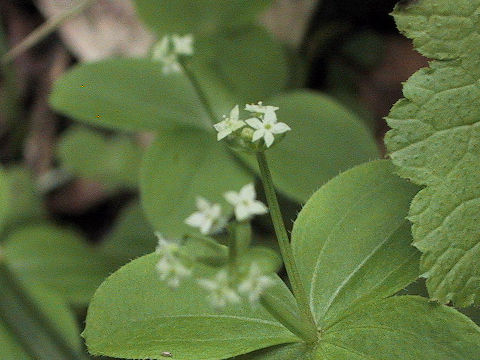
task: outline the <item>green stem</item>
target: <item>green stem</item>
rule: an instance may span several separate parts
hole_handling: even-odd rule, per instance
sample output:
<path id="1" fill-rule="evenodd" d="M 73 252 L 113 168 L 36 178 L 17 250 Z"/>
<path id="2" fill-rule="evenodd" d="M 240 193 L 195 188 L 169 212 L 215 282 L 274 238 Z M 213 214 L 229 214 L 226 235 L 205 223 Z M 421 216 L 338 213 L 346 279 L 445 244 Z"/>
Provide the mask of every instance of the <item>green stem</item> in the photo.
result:
<path id="1" fill-rule="evenodd" d="M 259 166 L 262 180 L 272 220 L 285 266 L 292 288 L 295 297 L 302 317 L 305 323 L 309 326 L 311 334 L 315 334 L 315 338 L 317 338 L 317 330 L 315 322 L 303 284 L 295 261 L 288 236 L 278 202 L 272 178 L 264 152 L 257 152 L 257 159 Z"/>
<path id="2" fill-rule="evenodd" d="M 36 29 L 30 34 L 19 44 L 12 49 L 1 58 L 1 63 L 6 64 L 12 61 L 18 56 L 32 47 L 44 39 L 53 32 L 67 20 L 72 18 L 79 14 L 95 3 L 98 0 L 84 0 L 84 1 L 47 21 Z"/>

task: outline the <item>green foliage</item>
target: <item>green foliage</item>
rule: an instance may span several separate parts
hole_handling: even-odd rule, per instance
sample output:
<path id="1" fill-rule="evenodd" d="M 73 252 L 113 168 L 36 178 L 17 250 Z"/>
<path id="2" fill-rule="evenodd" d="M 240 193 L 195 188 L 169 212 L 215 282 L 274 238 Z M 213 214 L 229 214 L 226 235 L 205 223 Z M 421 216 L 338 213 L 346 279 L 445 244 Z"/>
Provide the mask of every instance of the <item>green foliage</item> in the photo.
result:
<path id="1" fill-rule="evenodd" d="M 179 130 L 173 131 L 165 131 L 159 133 L 156 140 L 151 146 L 146 153 L 141 172 L 141 187 L 142 203 L 147 216 L 155 229 L 170 237 L 178 237 L 192 229 L 183 222 L 196 209 L 195 198 L 201 196 L 211 201 L 221 203 L 225 208 L 226 203 L 222 196 L 224 192 L 241 187 L 251 181 L 251 177 L 246 170 L 229 155 L 226 148 L 217 143 L 214 135 L 193 130 Z"/>
<path id="2" fill-rule="evenodd" d="M 404 86 L 404 98 L 394 106 L 388 118 L 388 122 L 392 129 L 387 135 L 386 142 L 391 157 L 400 175 L 427 187 L 418 194 L 411 205 L 410 218 L 413 223 L 414 245 L 423 252 L 422 265 L 430 297 L 443 303 L 453 302 L 459 306 L 468 306 L 480 299 L 480 213 L 480 136 L 479 128 L 480 91 L 477 83 L 479 76 L 479 51 L 478 16 L 479 0 L 450 1 L 446 0 L 422 0 L 397 7 L 394 14 L 399 29 L 413 40 L 418 51 L 433 60 L 428 68 L 417 71 Z"/>
<path id="3" fill-rule="evenodd" d="M 229 0 L 228 2 L 213 0 L 197 0 L 194 2 L 187 0 L 163 0 L 159 3 L 148 0 L 135 0 L 137 11 L 145 23 L 160 36 L 170 33 L 176 33 L 183 34 L 192 33 L 198 36 L 212 35 L 212 33 L 219 33 L 227 28 L 244 24 L 252 24 L 255 20 L 255 15 L 266 8 L 273 1 L 269 0 Z"/>
<path id="4" fill-rule="evenodd" d="M 9 192 L 8 181 L 6 176 L 3 170 L 0 167 L 0 230 L 2 230 L 2 227 L 6 219 L 8 211 L 8 196 Z"/>
<path id="5" fill-rule="evenodd" d="M 292 247 L 318 323 L 322 328 L 338 320 L 344 312 L 367 301 L 392 295 L 419 277 L 419 252 L 410 245 L 411 239 L 410 227 L 406 218 L 410 201 L 418 189 L 393 173 L 393 166 L 387 161 L 383 160 L 362 165 L 344 173 L 330 181 L 312 196 L 300 213 L 294 225 L 292 236 Z"/>
<path id="6" fill-rule="evenodd" d="M 178 289 L 173 290 L 169 288 L 159 279 L 155 269 L 157 256 L 152 254 L 133 261 L 110 277 L 98 290 L 90 304 L 84 336 L 90 352 L 95 355 L 107 355 L 117 357 L 162 359 L 162 352 L 171 352 L 175 359 L 184 360 L 223 359 L 270 345 L 299 341 L 298 339 L 275 320 L 261 307 L 252 307 L 247 303 L 228 307 L 220 312 L 215 311 L 207 299 L 207 292 L 200 289 L 193 278 L 185 280 Z M 196 270 L 204 277 L 210 276 L 213 271 L 200 267 Z M 279 285 L 280 291 L 289 293 L 285 287 Z"/>
<path id="7" fill-rule="evenodd" d="M 64 168 L 72 174 L 89 179 L 98 181 L 110 189 L 127 188 L 133 189 L 137 186 L 139 173 L 139 166 L 142 156 L 142 150 L 132 139 L 122 136 L 114 136 L 107 138 L 98 133 L 85 128 L 75 127 L 70 129 L 63 136 L 58 146 L 57 152 Z"/>
<path id="8" fill-rule="evenodd" d="M 187 125 L 203 128 L 208 128 L 208 117 L 188 79 L 180 74 L 175 74 L 166 78 L 162 73 L 160 64 L 146 59 L 114 59 L 95 63 L 79 65 L 67 74 L 57 82 L 50 99 L 51 105 L 62 113 L 94 125 L 98 125 L 113 129 L 140 131 L 141 130 L 156 130 L 174 127 L 176 125 Z"/>
<path id="9" fill-rule="evenodd" d="M 112 270 L 112 265 L 109 259 L 85 245 L 85 241 L 75 232 L 50 225 L 39 225 L 21 228 L 17 231 L 10 234 L 6 241 L 4 249 L 5 262 L 14 273 L 28 285 L 39 283 L 60 294 L 73 304 L 82 305 L 88 303 L 95 290 Z"/>

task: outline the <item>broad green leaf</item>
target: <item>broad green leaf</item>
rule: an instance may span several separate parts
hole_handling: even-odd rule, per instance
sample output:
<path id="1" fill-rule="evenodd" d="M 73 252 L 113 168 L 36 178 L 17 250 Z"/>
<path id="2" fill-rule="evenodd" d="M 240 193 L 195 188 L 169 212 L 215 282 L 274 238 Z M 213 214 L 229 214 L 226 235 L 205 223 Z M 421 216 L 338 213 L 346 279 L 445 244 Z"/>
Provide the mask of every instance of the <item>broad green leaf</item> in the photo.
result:
<path id="1" fill-rule="evenodd" d="M 412 76 L 404 86 L 404 98 L 393 107 L 387 121 L 392 128 L 385 141 L 391 157 L 401 176 L 428 187 L 419 193 L 412 203 L 409 217 L 413 224 L 414 245 L 423 252 L 422 267 L 431 299 L 446 303 L 452 301 L 459 306 L 467 306 L 480 300 L 480 210 L 480 90 L 478 86 L 479 72 L 480 38 L 478 31 L 478 11 L 480 0 L 421 0 L 397 7 L 394 14 L 397 25 L 404 34 L 414 40 L 415 47 L 424 55 L 434 60 L 429 67 L 421 70 Z"/>
<path id="2" fill-rule="evenodd" d="M 378 157 L 378 151 L 373 137 L 359 118 L 329 97 L 319 93 L 303 90 L 279 96 L 268 101 L 268 103 L 279 107 L 278 116 L 279 120 L 288 124 L 292 129 L 281 143 L 269 150 L 266 155 L 270 165 L 274 181 L 279 190 L 291 198 L 301 202 L 305 201 L 324 183 L 339 173 L 365 161 L 373 160 Z"/>
<path id="3" fill-rule="evenodd" d="M 85 244 L 85 240 L 73 231 L 49 225 L 29 226 L 10 234 L 6 241 L 4 251 L 5 261 L 11 270 L 28 285 L 34 283 L 39 283 L 56 292 L 62 294 L 71 304 L 82 305 L 87 304 L 95 290 L 112 270 L 112 265 L 109 259 L 99 254 Z"/>
<path id="4" fill-rule="evenodd" d="M 323 360 L 333 359 L 338 360 L 432 360 L 477 360 L 480 353 L 480 328 L 466 317 L 454 309 L 441 305 L 431 303 L 426 299 L 420 297 L 404 296 L 398 296 L 372 303 L 343 318 L 325 331 L 316 352 L 314 359 Z"/>
<path id="5" fill-rule="evenodd" d="M 187 125 L 202 128 L 209 128 L 208 118 L 195 91 L 187 77 L 182 74 L 174 74 L 167 76 L 163 75 L 161 64 L 145 59 L 114 59 L 95 63 L 79 65 L 69 72 L 56 83 L 50 101 L 53 107 L 58 111 L 79 120 L 95 125 L 115 129 L 136 131 L 147 130 L 171 129 L 177 125 L 183 126 Z"/>
<path id="6" fill-rule="evenodd" d="M 237 25 L 246 24 L 253 24 L 256 20 L 256 15 L 267 7 L 273 1 L 269 0 L 231 0 L 227 1 L 207 0 L 198 0 L 194 1 L 184 0 L 163 0 L 159 1 L 143 0 L 135 0 L 137 11 L 142 19 L 154 32 L 160 36 L 170 33 L 176 33 L 183 34 L 192 33 L 197 36 L 201 36 L 212 35 L 216 32 L 220 33 L 226 28 Z"/>
<path id="7" fill-rule="evenodd" d="M 101 246 L 101 250 L 110 257 L 118 259 L 123 265 L 132 259 L 151 253 L 155 248 L 157 244 L 157 240 L 154 235 L 154 231 L 145 218 L 141 206 L 137 202 L 133 202 L 123 209 L 118 216 L 112 229 L 104 238 Z"/>
<path id="8" fill-rule="evenodd" d="M 233 358 L 230 360 L 313 360 L 312 353 L 313 349 L 309 346 L 304 343 L 292 343 L 294 344 L 279 345 L 264 349 L 256 351 L 251 353 Z M 329 360 L 327 359 L 319 358 L 319 360 Z"/>
<path id="9" fill-rule="evenodd" d="M 159 256 L 152 254 L 133 261 L 112 275 L 97 291 L 90 306 L 87 318 L 87 324 L 84 334 L 89 350 L 93 355 L 105 355 L 130 359 L 146 358 L 155 359 L 163 359 L 162 352 L 170 352 L 177 360 L 220 360 L 276 344 L 294 342 L 299 340 L 275 320 L 260 306 L 254 307 L 247 303 L 229 307 L 220 312 L 213 310 L 207 299 L 207 293 L 199 287 L 194 279 L 187 279 L 175 290 L 167 288 L 157 275 L 155 265 Z M 198 269 L 198 275 L 209 276 L 212 271 L 205 269 Z"/>
<path id="10" fill-rule="evenodd" d="M 0 167 L 0 230 L 2 230 L 3 225 L 6 220 L 7 215 L 8 211 L 9 200 L 9 190 L 8 181 L 6 176 L 3 170 Z"/>
<path id="11" fill-rule="evenodd" d="M 109 138 L 104 137 L 98 132 L 92 131 L 85 128 L 75 127 L 63 135 L 58 146 L 57 153 L 65 169 L 74 175 L 98 181 L 110 189 L 125 188 L 134 188 L 137 186 L 139 173 L 139 164 L 142 158 L 142 151 L 139 145 L 134 143 L 132 139 L 122 136 L 113 136 Z"/>
<path id="12" fill-rule="evenodd" d="M 41 360 L 56 359 L 83 359 L 79 328 L 74 315 L 65 302 L 60 296 L 48 291 L 38 284 L 29 284 L 28 286 L 14 277 L 10 271 L 2 265 L 0 269 L 0 282 L 2 291 L 0 295 L 0 347 L 0 358 L 13 359 L 15 355 L 20 356 L 14 359 L 28 359 L 32 358 Z"/>
<path id="13" fill-rule="evenodd" d="M 292 247 L 310 299 L 311 305 L 318 323 L 322 328 L 335 321 L 346 311 L 359 304 L 392 295 L 419 277 L 419 253 L 411 244 L 410 226 L 406 218 L 410 202 L 418 188 L 392 173 L 394 169 L 389 161 L 381 160 L 358 166 L 340 175 L 329 182 L 313 195 L 302 210 L 295 222 L 292 234 Z"/>
<path id="14" fill-rule="evenodd" d="M 174 131 L 166 131 L 159 133 L 156 140 L 147 151 L 141 171 L 141 186 L 142 204 L 148 218 L 156 230 L 167 236 L 178 237 L 193 229 L 184 224 L 184 220 L 196 210 L 195 203 L 196 196 L 201 196 L 211 201 L 226 205 L 223 195 L 226 191 L 239 189 L 244 185 L 251 181 L 251 176 L 227 152 L 223 144 L 217 142 L 214 134 L 193 130 L 181 129 Z"/>

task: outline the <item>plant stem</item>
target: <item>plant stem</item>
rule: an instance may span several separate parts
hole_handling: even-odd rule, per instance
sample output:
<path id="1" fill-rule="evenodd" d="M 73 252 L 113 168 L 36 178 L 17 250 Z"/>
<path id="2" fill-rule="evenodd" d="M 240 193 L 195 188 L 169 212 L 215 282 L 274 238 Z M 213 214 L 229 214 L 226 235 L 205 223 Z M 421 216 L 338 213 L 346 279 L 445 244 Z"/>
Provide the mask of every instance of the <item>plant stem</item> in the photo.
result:
<path id="1" fill-rule="evenodd" d="M 44 39 L 53 32 L 67 20 L 74 17 L 82 12 L 95 3 L 98 0 L 85 0 L 73 7 L 54 17 L 47 21 L 36 29 L 30 34 L 19 44 L 4 55 L 1 59 L 1 64 L 7 64 L 13 60 L 18 56 L 32 47 Z"/>
<path id="2" fill-rule="evenodd" d="M 316 339 L 317 330 L 315 322 L 303 284 L 295 261 L 286 229 L 283 220 L 276 194 L 272 178 L 264 152 L 257 152 L 257 159 L 266 196 L 272 220 L 287 273 L 302 317 L 305 323 L 310 327 L 310 331 L 315 334 Z"/>
<path id="3" fill-rule="evenodd" d="M 239 251 L 235 224 L 229 228 L 229 233 L 228 256 L 228 270 L 231 277 L 233 284 L 237 278 L 238 266 L 238 255 Z"/>

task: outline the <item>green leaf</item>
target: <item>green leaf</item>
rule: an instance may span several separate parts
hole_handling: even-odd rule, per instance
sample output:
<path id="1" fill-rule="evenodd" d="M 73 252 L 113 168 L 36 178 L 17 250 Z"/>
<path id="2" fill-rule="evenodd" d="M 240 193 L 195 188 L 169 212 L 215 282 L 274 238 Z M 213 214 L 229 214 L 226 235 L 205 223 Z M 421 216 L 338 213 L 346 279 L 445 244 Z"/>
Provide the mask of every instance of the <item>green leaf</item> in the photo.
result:
<path id="1" fill-rule="evenodd" d="M 284 95 L 268 100 L 268 103 L 279 107 L 278 116 L 279 120 L 288 124 L 292 129 L 281 143 L 269 150 L 267 154 L 274 181 L 279 190 L 291 198 L 303 203 L 324 183 L 339 173 L 365 161 L 373 160 L 378 157 L 378 151 L 373 137 L 359 118 L 331 98 L 319 93 L 303 90 Z"/>
<path id="2" fill-rule="evenodd" d="M 113 269 L 110 259 L 100 255 L 85 244 L 85 240 L 73 231 L 48 225 L 25 227 L 9 235 L 6 241 L 4 250 L 5 260 L 10 269 L 27 284 L 39 283 L 62 295 L 72 304 L 81 305 L 88 303 L 95 290 Z"/>
<path id="3" fill-rule="evenodd" d="M 189 80 L 182 74 L 163 75 L 161 64 L 145 59 L 115 59 L 100 62 L 80 65 L 76 67 L 59 80 L 55 85 L 50 101 L 52 106 L 59 112 L 90 124 L 115 129 L 136 131 L 145 130 L 171 129 L 177 125 L 185 125 L 203 128 L 210 128 L 208 116 L 205 112 L 196 93 Z"/>
<path id="4" fill-rule="evenodd" d="M 389 153 L 401 176 L 428 187 L 419 193 L 411 205 L 410 219 L 413 223 L 414 245 L 423 252 L 422 267 L 431 299 L 446 303 L 452 301 L 459 306 L 467 306 L 480 300 L 480 268 L 477 264 L 480 258 L 480 173 L 478 165 L 480 161 L 480 91 L 478 87 L 479 71 L 480 39 L 477 22 L 480 0 L 461 0 L 453 2 L 446 0 L 421 0 L 395 8 L 394 16 L 399 29 L 414 41 L 415 47 L 424 55 L 435 60 L 430 63 L 430 67 L 419 71 L 410 78 L 404 87 L 404 98 L 393 107 L 387 121 L 392 128 L 385 140 Z"/>
<path id="5" fill-rule="evenodd" d="M 211 201 L 226 204 L 223 198 L 223 193 L 230 190 L 239 188 L 251 181 L 251 176 L 227 152 L 225 147 L 216 141 L 214 134 L 185 129 L 173 131 L 166 131 L 159 133 L 156 140 L 148 150 L 145 156 L 141 172 L 141 186 L 142 204 L 148 218 L 156 230 L 168 237 L 178 237 L 193 229 L 184 224 L 184 220 L 196 210 L 195 203 L 195 197 L 201 196 Z"/>
<path id="6" fill-rule="evenodd" d="M 93 180 L 98 181 L 111 189 L 124 188 L 133 188 L 137 187 L 139 172 L 139 164 L 142 158 L 142 151 L 139 145 L 135 144 L 132 139 L 122 136 L 104 137 L 99 133 L 85 128 L 75 127 L 66 132 L 62 137 L 58 146 L 57 153 L 61 161 L 64 168 L 72 174 Z"/>
<path id="7" fill-rule="evenodd" d="M 8 211 L 9 200 L 9 190 L 8 181 L 6 176 L 3 170 L 0 167 L 0 230 L 1 230 L 6 219 Z"/>
<path id="8" fill-rule="evenodd" d="M 159 256 L 151 254 L 131 262 L 113 275 L 98 289 L 90 306 L 84 336 L 91 354 L 135 359 L 140 358 L 163 359 L 162 352 L 169 352 L 178 360 L 207 360 L 223 359 L 272 345 L 300 341 L 277 322 L 261 307 L 252 307 L 246 303 L 229 307 L 220 312 L 214 311 L 208 301 L 206 292 L 200 289 L 193 278 L 185 280 L 178 289 L 171 290 L 160 281 L 154 267 Z M 198 269 L 198 273 L 208 277 L 212 270 Z"/>
<path id="9" fill-rule="evenodd" d="M 420 297 L 398 296 L 372 303 L 362 308 L 346 317 L 326 330 L 316 351 L 314 359 L 357 360 L 369 359 L 374 360 L 476 360 L 480 351 L 480 328 L 467 318 L 452 308 L 428 302 L 428 300 Z"/>
<path id="10" fill-rule="evenodd" d="M 223 31 L 226 28 L 237 25 L 252 23 L 256 20 L 255 15 L 266 8 L 273 1 L 269 0 L 229 0 L 228 2 L 213 0 L 197 0 L 193 2 L 188 0 L 164 0 L 160 1 L 140 0 L 135 0 L 137 11 L 144 22 L 154 31 L 160 36 L 170 33 L 177 33 L 181 34 L 192 33 L 198 36 L 212 35 L 212 33 Z"/>
<path id="11" fill-rule="evenodd" d="M 345 312 L 362 303 L 392 295 L 419 277 L 419 253 L 411 244 L 411 236 L 409 222 L 405 219 L 411 199 L 419 189 L 393 173 L 393 167 L 389 161 L 382 160 L 361 165 L 340 175 L 329 182 L 313 195 L 302 210 L 295 222 L 292 234 L 292 247 L 318 324 L 322 328 L 335 321 Z"/>
<path id="12" fill-rule="evenodd" d="M 133 259 L 147 254 L 153 252 L 157 244 L 157 240 L 154 235 L 154 232 L 150 225 L 145 218 L 141 206 L 137 202 L 133 202 L 123 209 L 116 220 L 112 230 L 107 234 L 103 240 L 101 247 L 102 252 L 113 258 L 119 259 L 120 263 L 124 264 Z"/>

